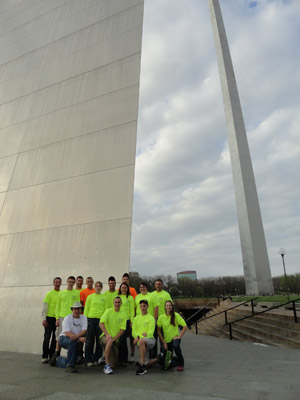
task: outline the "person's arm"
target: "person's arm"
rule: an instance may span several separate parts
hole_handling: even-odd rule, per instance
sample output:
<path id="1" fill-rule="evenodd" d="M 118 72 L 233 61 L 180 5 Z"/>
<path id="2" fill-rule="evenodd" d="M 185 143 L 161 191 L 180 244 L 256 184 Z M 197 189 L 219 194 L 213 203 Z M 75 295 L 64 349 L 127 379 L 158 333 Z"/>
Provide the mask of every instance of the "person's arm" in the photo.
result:
<path id="1" fill-rule="evenodd" d="M 84 314 L 87 318 L 89 313 L 90 307 L 91 300 L 89 295 L 86 300 L 86 302 L 84 310 Z"/>
<path id="2" fill-rule="evenodd" d="M 181 333 L 173 338 L 175 339 L 181 339 L 185 332 L 186 332 L 187 328 L 186 322 L 184 320 L 178 313 L 175 313 L 176 324 L 183 327 L 183 329 L 179 332 Z"/>
<path id="3" fill-rule="evenodd" d="M 70 338 L 72 342 L 73 341 L 83 338 L 84 339 L 85 339 L 86 331 L 87 330 L 83 330 L 77 334 L 72 333 L 74 332 L 68 331 L 64 332 L 64 334 L 65 336 Z M 79 341 L 85 342 L 85 340 L 81 340 Z"/>
<path id="4" fill-rule="evenodd" d="M 42 316 L 42 324 L 45 328 L 47 325 L 46 315 L 48 311 L 48 303 L 44 302 L 43 301 Z"/>
<path id="5" fill-rule="evenodd" d="M 113 341 L 117 341 L 124 332 L 124 329 L 121 329 L 115 337 L 112 337 L 112 339 Z"/>
<path id="6" fill-rule="evenodd" d="M 60 312 L 61 298 L 60 293 L 58 296 L 56 308 L 55 314 L 56 320 L 56 325 L 58 328 L 59 324 L 59 316 Z"/>
<path id="7" fill-rule="evenodd" d="M 105 336 L 106 340 L 107 341 L 111 339 L 112 338 L 110 334 L 109 334 L 107 330 L 104 322 L 100 322 L 100 327 Z"/>
<path id="8" fill-rule="evenodd" d="M 84 290 L 83 289 L 80 293 L 80 301 L 83 306 L 84 306 L 85 294 Z"/>
<path id="9" fill-rule="evenodd" d="M 165 351 L 166 350 L 168 349 L 168 348 L 167 344 L 164 339 L 162 332 L 161 327 L 157 326 L 157 331 L 159 338 L 163 345 Z"/>
<path id="10" fill-rule="evenodd" d="M 135 305 L 134 299 L 131 295 L 130 297 L 130 326 L 132 327 L 133 322 L 134 318 L 135 310 L 134 304 Z"/>
<path id="11" fill-rule="evenodd" d="M 174 339 L 181 339 L 185 332 L 186 332 L 187 328 L 187 326 L 185 325 L 182 330 L 181 330 L 179 335 L 174 337 Z"/>
<path id="12" fill-rule="evenodd" d="M 155 321 L 157 321 L 158 315 L 158 307 L 157 305 L 154 309 L 154 317 Z"/>

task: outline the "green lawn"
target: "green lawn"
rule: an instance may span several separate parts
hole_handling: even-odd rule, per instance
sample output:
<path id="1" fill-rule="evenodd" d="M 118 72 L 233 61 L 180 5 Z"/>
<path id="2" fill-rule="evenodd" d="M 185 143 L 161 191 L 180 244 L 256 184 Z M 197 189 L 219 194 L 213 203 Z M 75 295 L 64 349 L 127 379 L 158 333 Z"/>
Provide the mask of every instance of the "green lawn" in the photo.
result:
<path id="1" fill-rule="evenodd" d="M 258 302 L 279 302 L 282 304 L 288 302 L 287 296 L 281 295 L 275 295 L 273 296 L 263 296 L 257 297 L 259 298 L 254 301 Z M 235 296 L 231 299 L 233 299 L 233 302 L 241 302 L 249 300 L 255 297 L 256 296 Z M 300 296 L 292 295 L 290 295 L 290 300 L 295 300 L 300 298 Z M 300 300 L 298 300 L 297 303 L 300 302 Z"/>

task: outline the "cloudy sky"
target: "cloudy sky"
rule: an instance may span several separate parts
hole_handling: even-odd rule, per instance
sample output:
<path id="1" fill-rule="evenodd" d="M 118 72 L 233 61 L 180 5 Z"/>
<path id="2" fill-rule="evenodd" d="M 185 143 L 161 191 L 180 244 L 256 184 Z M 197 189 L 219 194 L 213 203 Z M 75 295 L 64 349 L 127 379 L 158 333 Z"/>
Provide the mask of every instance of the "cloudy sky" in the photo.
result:
<path id="1" fill-rule="evenodd" d="M 141 80 L 131 258 L 131 271 L 138 271 L 141 275 L 172 274 L 184 270 L 195 269 L 199 278 L 212 276 L 243 275 L 243 270 L 233 184 L 220 84 L 207 0 L 145 0 Z M 283 271 L 279 248 L 284 247 L 288 251 L 285 257 L 287 273 L 300 272 L 300 178 L 300 0 L 220 0 L 226 30 L 236 75 L 256 181 L 272 274 L 278 277 Z"/>

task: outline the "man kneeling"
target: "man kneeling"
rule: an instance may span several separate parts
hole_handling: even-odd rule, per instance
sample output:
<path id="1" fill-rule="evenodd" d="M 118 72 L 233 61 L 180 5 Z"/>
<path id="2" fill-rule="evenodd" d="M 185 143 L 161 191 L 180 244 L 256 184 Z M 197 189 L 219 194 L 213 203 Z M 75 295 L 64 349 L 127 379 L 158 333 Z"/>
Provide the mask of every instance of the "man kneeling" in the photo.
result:
<path id="1" fill-rule="evenodd" d="M 146 363 L 146 356 L 147 352 L 153 348 L 155 344 L 154 334 L 155 326 L 155 320 L 153 316 L 148 313 L 148 300 L 142 300 L 138 303 L 142 314 L 137 315 L 134 319 L 132 330 L 132 335 L 134 338 L 134 344 L 139 346 L 140 361 L 140 365 L 136 373 L 138 375 L 142 375 L 148 372 L 146 366 L 148 367 L 158 360 L 156 359 L 151 360 Z"/>
<path id="2" fill-rule="evenodd" d="M 120 336 L 125 332 L 126 326 L 127 318 L 120 309 L 122 303 L 121 298 L 117 296 L 113 301 L 113 308 L 110 308 L 105 311 L 100 320 L 100 327 L 103 333 L 103 336 L 101 336 L 101 342 L 105 348 L 105 359 L 104 374 L 112 374 L 113 370 L 116 366 L 118 361 L 119 348 L 119 340 Z"/>
<path id="3" fill-rule="evenodd" d="M 83 307 L 80 302 L 75 302 L 71 309 L 73 313 L 64 318 L 62 326 L 62 332 L 59 337 L 59 345 L 63 348 L 67 349 L 67 368 L 64 370 L 67 372 L 74 373 L 78 371 L 75 369 L 75 365 L 78 353 L 80 343 L 85 343 L 85 337 L 87 329 L 87 318 L 80 313 L 83 311 Z M 60 363 L 59 357 L 57 361 L 57 365 L 61 364 Z"/>

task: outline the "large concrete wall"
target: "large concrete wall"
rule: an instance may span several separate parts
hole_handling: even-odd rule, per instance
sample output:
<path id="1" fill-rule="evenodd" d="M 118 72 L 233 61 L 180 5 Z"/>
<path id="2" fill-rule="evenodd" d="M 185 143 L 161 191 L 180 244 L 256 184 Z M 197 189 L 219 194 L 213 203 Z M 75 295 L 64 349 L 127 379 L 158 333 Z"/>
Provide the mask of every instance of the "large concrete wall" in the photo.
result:
<path id="1" fill-rule="evenodd" d="M 1 0 L 0 5 L 0 273 L 0 297 L 1 311 L 0 350 L 40 352 L 42 340 L 41 311 L 43 295 L 50 289 L 53 276 L 62 276 L 64 283 L 68 275 L 90 275 L 105 282 L 112 273 L 118 278 L 129 268 L 129 263 L 139 84 L 143 12 L 143 0 Z"/>

